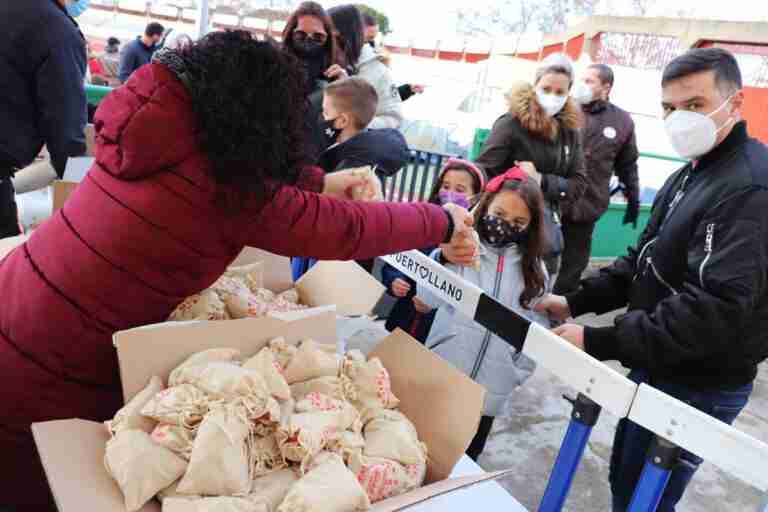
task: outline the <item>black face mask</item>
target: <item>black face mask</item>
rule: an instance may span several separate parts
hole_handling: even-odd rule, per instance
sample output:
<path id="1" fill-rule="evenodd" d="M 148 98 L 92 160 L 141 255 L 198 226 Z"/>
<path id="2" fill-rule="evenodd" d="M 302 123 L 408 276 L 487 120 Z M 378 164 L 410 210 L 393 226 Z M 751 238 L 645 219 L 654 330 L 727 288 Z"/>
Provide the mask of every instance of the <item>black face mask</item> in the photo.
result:
<path id="1" fill-rule="evenodd" d="M 529 233 L 529 229 L 521 229 L 496 216 L 486 215 L 481 220 L 478 226 L 478 234 L 489 246 L 502 249 L 510 246 L 513 244 L 523 245 L 528 239 Z"/>
<path id="2" fill-rule="evenodd" d="M 310 38 L 304 39 L 293 38 L 293 46 L 297 55 L 305 59 L 310 59 L 319 57 L 324 55 L 325 51 L 325 45 Z"/>
<path id="3" fill-rule="evenodd" d="M 329 147 L 336 143 L 343 130 L 344 129 L 339 129 L 334 126 L 336 121 L 339 118 L 335 118 L 331 120 L 325 120 L 321 114 L 320 121 L 320 125 L 324 135 L 325 141 L 325 148 Z"/>
<path id="4" fill-rule="evenodd" d="M 371 40 L 373 41 L 369 41 L 368 44 L 372 47 L 370 48 L 376 49 L 376 45 L 375 41 Z"/>

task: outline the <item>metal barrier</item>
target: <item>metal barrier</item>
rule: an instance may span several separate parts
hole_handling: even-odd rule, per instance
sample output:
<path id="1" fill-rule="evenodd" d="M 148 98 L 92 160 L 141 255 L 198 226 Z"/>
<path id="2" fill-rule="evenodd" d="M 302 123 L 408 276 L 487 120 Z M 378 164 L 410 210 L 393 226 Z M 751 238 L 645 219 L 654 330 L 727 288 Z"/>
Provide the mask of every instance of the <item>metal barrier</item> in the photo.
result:
<path id="1" fill-rule="evenodd" d="M 408 165 L 392 177 L 386 178 L 380 177 L 385 198 L 389 201 L 399 202 L 426 201 L 430 193 L 444 161 L 453 156 L 418 150 L 411 150 L 411 157 Z"/>

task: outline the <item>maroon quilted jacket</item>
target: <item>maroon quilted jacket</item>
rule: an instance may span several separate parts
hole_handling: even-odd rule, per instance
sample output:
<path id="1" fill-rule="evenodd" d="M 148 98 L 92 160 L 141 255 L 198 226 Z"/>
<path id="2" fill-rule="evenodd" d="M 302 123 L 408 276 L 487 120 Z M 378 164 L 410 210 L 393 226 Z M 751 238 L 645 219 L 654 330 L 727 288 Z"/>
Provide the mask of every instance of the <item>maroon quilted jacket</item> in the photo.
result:
<path id="1" fill-rule="evenodd" d="M 74 417 L 96 420 L 109 419 L 121 404 L 118 368 L 111 340 L 113 332 L 164 320 L 184 298 L 211 285 L 246 244 L 284 255 L 308 255 L 323 259 L 360 259 L 440 243 L 446 235 L 449 220 L 441 209 L 432 205 L 366 204 L 335 200 L 306 190 L 321 190 L 321 171 L 307 171 L 300 187 L 282 187 L 269 203 L 249 205 L 234 216 L 221 211 L 213 203 L 215 188 L 207 173 L 207 160 L 198 148 L 189 96 L 179 81 L 162 65 L 143 66 L 128 82 L 105 99 L 98 112 L 96 163 L 66 205 L 32 235 L 31 239 L 0 262 L 0 420 L 0 510 L 5 505 L 17 506 L 16 510 L 45 510 L 52 506 L 30 434 L 31 422 Z"/>

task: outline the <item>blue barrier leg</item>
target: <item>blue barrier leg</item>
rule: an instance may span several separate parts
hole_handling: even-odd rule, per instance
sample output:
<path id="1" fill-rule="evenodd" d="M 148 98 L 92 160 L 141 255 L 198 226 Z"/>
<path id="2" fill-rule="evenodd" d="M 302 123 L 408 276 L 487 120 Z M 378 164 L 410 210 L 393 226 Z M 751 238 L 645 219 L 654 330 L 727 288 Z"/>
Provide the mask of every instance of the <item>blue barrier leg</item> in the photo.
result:
<path id="1" fill-rule="evenodd" d="M 577 398 L 572 401 L 573 409 L 570 423 L 551 474 L 547 487 L 539 507 L 538 512 L 560 512 L 570 490 L 571 485 L 593 427 L 597 422 L 601 409 L 598 405 L 585 396 L 579 394 Z"/>
<path id="2" fill-rule="evenodd" d="M 672 470 L 678 461 L 680 450 L 676 445 L 656 436 L 648 452 L 646 463 L 634 493 L 628 512 L 655 512 L 662 498 L 671 475 Z"/>

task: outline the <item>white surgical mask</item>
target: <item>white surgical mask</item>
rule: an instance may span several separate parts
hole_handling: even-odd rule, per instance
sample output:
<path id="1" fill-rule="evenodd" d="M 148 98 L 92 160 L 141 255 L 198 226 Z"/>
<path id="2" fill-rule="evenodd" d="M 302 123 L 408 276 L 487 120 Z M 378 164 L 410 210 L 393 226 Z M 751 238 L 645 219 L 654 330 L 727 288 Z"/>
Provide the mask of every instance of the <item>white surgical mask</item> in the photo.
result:
<path id="1" fill-rule="evenodd" d="M 681 157 L 693 159 L 700 157 L 708 153 L 714 148 L 719 132 L 733 121 L 732 116 L 728 121 L 718 128 L 715 122 L 711 117 L 721 110 L 733 98 L 732 94 L 723 104 L 710 114 L 706 115 L 691 111 L 681 110 L 676 110 L 668 115 L 665 120 L 665 129 L 673 147 Z"/>
<path id="2" fill-rule="evenodd" d="M 538 102 L 547 115 L 551 117 L 559 113 L 564 107 L 567 101 L 567 96 L 563 96 L 545 93 L 538 89 L 536 92 Z"/>
<path id="3" fill-rule="evenodd" d="M 581 81 L 577 81 L 571 91 L 570 95 L 578 104 L 585 105 L 591 103 L 594 99 L 594 95 L 593 91 L 585 82 Z"/>

